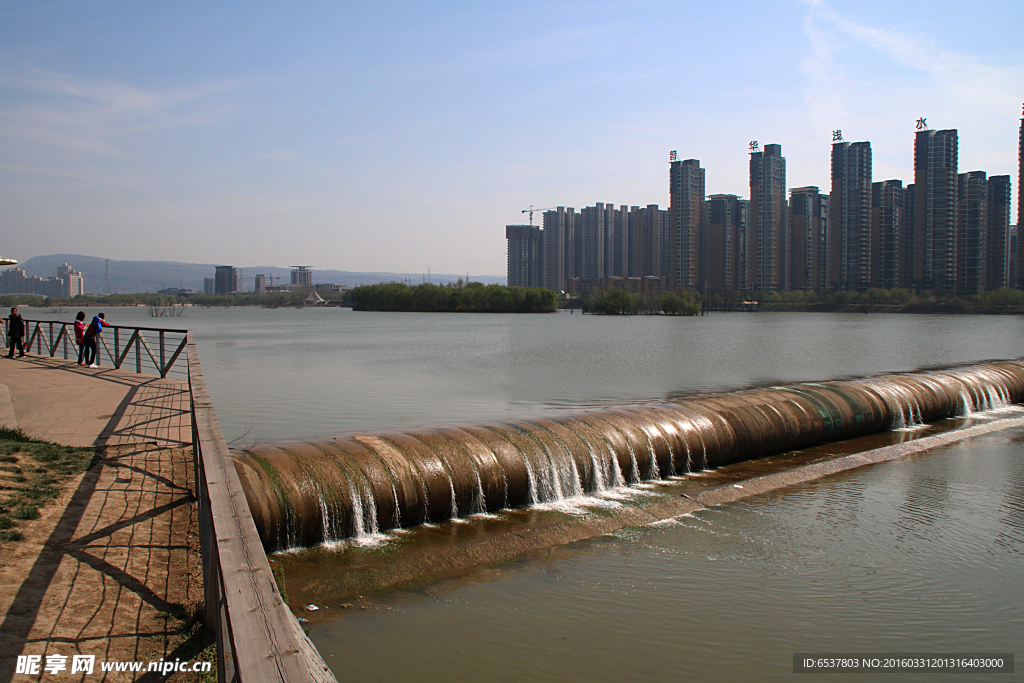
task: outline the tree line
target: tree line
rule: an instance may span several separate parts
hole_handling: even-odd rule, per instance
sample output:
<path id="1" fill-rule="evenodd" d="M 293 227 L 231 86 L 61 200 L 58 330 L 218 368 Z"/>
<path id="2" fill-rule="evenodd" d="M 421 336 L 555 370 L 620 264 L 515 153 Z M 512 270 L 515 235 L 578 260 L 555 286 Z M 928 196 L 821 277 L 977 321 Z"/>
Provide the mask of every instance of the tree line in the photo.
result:
<path id="1" fill-rule="evenodd" d="M 425 283 L 413 286 L 397 283 L 367 285 L 348 290 L 348 300 L 354 310 L 361 311 L 445 312 L 546 313 L 557 311 L 557 299 L 554 291 L 543 288 L 525 288 L 475 282 L 463 282 L 460 278 L 457 282 L 440 285 Z"/>
<path id="2" fill-rule="evenodd" d="M 617 287 L 591 290 L 584 294 L 582 302 L 582 313 L 610 315 L 662 314 L 673 315 L 698 315 L 702 312 L 701 293 L 694 290 L 679 289 L 662 293 L 633 293 Z"/>
<path id="3" fill-rule="evenodd" d="M 927 290 L 915 292 L 908 289 L 869 289 L 864 292 L 843 291 L 831 292 L 795 291 L 766 293 L 734 290 L 699 291 L 683 289 L 661 292 L 632 293 L 619 288 L 592 289 L 582 296 L 582 312 L 612 315 L 654 314 L 697 315 L 709 311 L 735 311 L 747 308 L 746 302 L 756 301 L 760 310 L 798 311 L 858 311 L 980 313 L 1024 313 L 1024 290 L 1002 289 L 968 295 L 956 295 L 952 292 Z M 459 281 L 439 286 L 429 283 L 412 286 L 396 283 L 358 287 L 343 293 L 327 292 L 320 293 L 332 306 L 351 306 L 357 310 L 406 311 L 553 312 L 558 303 L 555 293 L 548 289 L 511 287 Z M 153 293 L 82 295 L 71 298 L 45 298 L 34 295 L 12 294 L 0 296 L 0 307 L 6 312 L 10 307 L 26 305 L 52 307 L 143 305 L 165 307 L 189 303 L 200 306 L 261 306 L 271 308 L 304 306 L 308 290 L 291 292 L 247 293 L 177 297 Z"/>
<path id="4" fill-rule="evenodd" d="M 632 293 L 617 287 L 590 290 L 582 296 L 583 313 L 616 315 L 657 314 L 680 315 L 698 315 L 708 311 L 730 311 L 747 310 L 756 302 L 758 310 L 799 311 L 843 311 L 985 313 L 1024 313 L 1024 290 L 1002 289 L 968 295 L 957 296 L 950 292 L 928 290 L 916 292 L 906 289 L 869 289 L 865 292 L 843 291 L 830 292 L 792 291 L 767 293 L 735 290 L 704 291 L 678 289 L 662 293 Z"/>

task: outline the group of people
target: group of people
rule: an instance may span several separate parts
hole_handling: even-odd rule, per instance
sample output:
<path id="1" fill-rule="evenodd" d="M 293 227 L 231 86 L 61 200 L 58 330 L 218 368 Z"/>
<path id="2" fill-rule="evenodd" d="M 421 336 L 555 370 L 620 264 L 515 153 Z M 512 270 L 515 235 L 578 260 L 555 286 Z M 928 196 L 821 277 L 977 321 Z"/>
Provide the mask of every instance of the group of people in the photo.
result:
<path id="1" fill-rule="evenodd" d="M 93 368 L 100 367 L 96 362 L 98 355 L 100 335 L 105 324 L 104 313 L 98 313 L 87 327 L 84 322 L 86 316 L 84 312 L 79 311 L 74 323 L 76 340 L 79 346 L 78 365 Z"/>
<path id="2" fill-rule="evenodd" d="M 87 326 L 85 322 L 86 316 L 84 311 L 79 311 L 75 318 L 74 327 L 76 342 L 79 346 L 78 359 L 78 366 L 95 368 L 99 367 L 98 363 L 99 339 L 103 328 L 106 324 L 104 313 L 98 313 Z M 26 325 L 16 307 L 11 309 L 8 321 L 9 351 L 7 357 L 12 359 L 17 349 L 19 358 L 26 356 Z"/>

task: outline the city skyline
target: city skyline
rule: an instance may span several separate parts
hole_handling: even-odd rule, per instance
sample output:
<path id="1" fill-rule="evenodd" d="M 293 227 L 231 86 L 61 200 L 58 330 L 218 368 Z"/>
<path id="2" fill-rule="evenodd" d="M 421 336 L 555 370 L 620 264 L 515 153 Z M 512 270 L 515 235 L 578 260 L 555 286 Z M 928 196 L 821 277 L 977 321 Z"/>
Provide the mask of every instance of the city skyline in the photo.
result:
<path id="1" fill-rule="evenodd" d="M 748 196 L 747 143 L 755 139 L 784 146 L 788 187 L 828 186 L 829 158 L 820 151 L 838 127 L 849 140 L 872 140 L 874 177 L 912 180 L 912 124 L 923 115 L 934 129 L 960 129 L 960 170 L 1014 175 L 1020 102 L 1024 101 L 1024 53 L 1015 38 L 1024 8 L 1006 4 L 797 2 L 680 6 L 675 3 L 525 3 L 512 8 L 460 3 L 393 3 L 363 7 L 295 6 L 250 8 L 235 4 L 189 9 L 118 3 L 86 5 L 9 2 L 0 7 L 0 95 L 3 99 L 0 176 L 4 254 L 23 261 L 41 253 L 82 253 L 120 259 L 207 260 L 247 267 L 275 259 L 308 261 L 311 243 L 325 269 L 502 273 L 505 247 L 491 226 L 525 222 L 521 209 L 562 204 L 582 207 L 612 197 L 632 205 L 671 205 L 662 169 L 669 149 L 702 162 L 707 192 Z"/>
<path id="2" fill-rule="evenodd" d="M 791 189 L 787 201 L 786 160 L 778 143 L 749 142 L 749 199 L 706 192 L 705 173 L 698 159 L 679 160 L 676 149 L 669 153 L 670 206 L 660 213 L 660 234 L 648 235 L 640 206 L 600 204 L 576 212 L 573 206 L 542 210 L 543 226 L 506 225 L 508 284 L 578 292 L 609 285 L 648 292 L 679 288 L 703 291 L 733 289 L 769 293 L 794 290 L 863 292 L 876 288 L 903 288 L 972 294 L 1024 284 L 1019 280 L 1021 251 L 1010 223 L 1012 177 L 980 170 L 960 172 L 958 129 L 931 130 L 923 117 L 917 120 L 914 138 L 914 182 L 904 188 L 902 179 L 873 180 L 871 141 L 846 142 L 840 129 L 832 131 L 830 194 L 823 194 L 816 185 Z M 643 258 L 653 242 L 662 244 L 662 259 L 648 262 Z M 1024 150 L 1024 117 L 1018 134 Z"/>

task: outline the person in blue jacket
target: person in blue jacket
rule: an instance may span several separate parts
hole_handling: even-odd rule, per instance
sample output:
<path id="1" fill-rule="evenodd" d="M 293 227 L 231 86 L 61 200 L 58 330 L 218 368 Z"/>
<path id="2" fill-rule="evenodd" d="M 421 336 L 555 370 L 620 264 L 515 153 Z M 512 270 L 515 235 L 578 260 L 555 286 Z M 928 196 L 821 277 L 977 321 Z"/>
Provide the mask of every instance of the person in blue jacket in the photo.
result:
<path id="1" fill-rule="evenodd" d="M 84 341 L 86 352 L 84 361 L 86 366 L 92 368 L 100 367 L 97 362 L 98 358 L 99 338 L 105 323 L 104 317 L 104 313 L 98 313 L 92 320 L 86 331 Z"/>

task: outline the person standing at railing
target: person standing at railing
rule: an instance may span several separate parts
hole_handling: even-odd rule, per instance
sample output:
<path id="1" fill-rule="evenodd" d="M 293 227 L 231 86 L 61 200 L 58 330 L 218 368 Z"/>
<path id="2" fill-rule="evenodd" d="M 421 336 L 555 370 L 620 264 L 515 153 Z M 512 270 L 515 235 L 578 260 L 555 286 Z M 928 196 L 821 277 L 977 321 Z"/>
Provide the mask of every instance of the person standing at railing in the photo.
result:
<path id="1" fill-rule="evenodd" d="M 98 313 L 92 320 L 85 333 L 84 337 L 86 348 L 86 352 L 85 363 L 87 367 L 94 368 L 101 367 L 98 365 L 100 336 L 104 323 L 104 313 Z"/>
<path id="2" fill-rule="evenodd" d="M 84 322 L 86 315 L 83 311 L 79 311 L 75 319 L 74 328 L 76 343 L 79 347 L 78 356 L 78 366 L 84 366 L 84 357 L 86 350 L 85 341 L 84 339 L 86 330 L 86 326 Z"/>
<path id="3" fill-rule="evenodd" d="M 16 347 L 19 352 L 19 358 L 25 356 L 25 326 L 23 318 L 19 315 L 16 308 L 11 308 L 11 312 L 8 320 L 9 349 L 8 358 L 13 358 Z"/>

